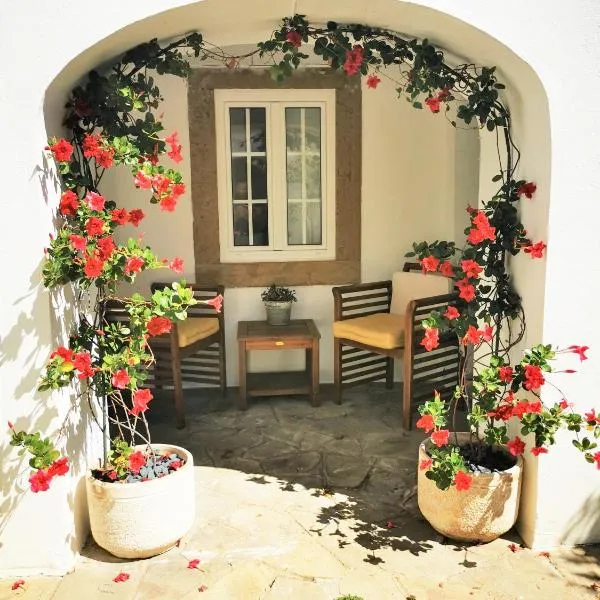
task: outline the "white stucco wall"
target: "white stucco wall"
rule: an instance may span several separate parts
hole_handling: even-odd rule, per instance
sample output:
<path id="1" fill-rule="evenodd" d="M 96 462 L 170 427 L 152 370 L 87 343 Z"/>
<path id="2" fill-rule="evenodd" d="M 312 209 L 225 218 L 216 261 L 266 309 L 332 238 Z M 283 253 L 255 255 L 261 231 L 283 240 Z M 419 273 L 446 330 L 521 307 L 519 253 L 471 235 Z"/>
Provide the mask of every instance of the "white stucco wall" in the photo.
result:
<path id="1" fill-rule="evenodd" d="M 28 42 L 18 59 L 0 61 L 0 110 L 3 120 L 4 191 L 0 210 L 4 229 L 1 241 L 4 286 L 0 322 L 1 393 L 0 422 L 38 420 L 48 435 L 59 421 L 47 407 L 55 404 L 60 415 L 67 409 L 62 396 L 42 397 L 35 392 L 35 372 L 41 367 L 59 331 L 51 317 L 50 297 L 38 287 L 41 253 L 50 230 L 58 192 L 51 175 L 45 174 L 42 151 L 47 133 L 58 134 L 58 121 L 68 90 L 85 71 L 138 42 L 200 28 L 210 40 L 223 45 L 264 39 L 282 16 L 300 12 L 315 20 L 361 21 L 429 39 L 479 63 L 499 65 L 515 92 L 511 96 L 517 141 L 524 152 L 520 173 L 539 184 L 534 202 L 524 201 L 524 220 L 534 239 L 545 238 L 549 246 L 547 259 L 536 263 L 515 260 L 516 280 L 528 311 L 528 345 L 540 341 L 563 345 L 579 343 L 591 346 L 590 358 L 577 375 L 559 382 L 564 392 L 582 410 L 598 404 L 596 377 L 600 364 L 600 338 L 595 299 L 600 296 L 598 214 L 600 147 L 600 106 L 591 100 L 600 95 L 597 65 L 600 59 L 600 6 L 596 0 L 545 3 L 543 12 L 535 0 L 504 0 L 501 11 L 495 1 L 425 0 L 404 3 L 396 0 L 331 0 L 325 3 L 320 0 L 208 0 L 194 4 L 185 0 L 155 0 L 145 3 L 103 3 L 101 12 L 91 0 L 62 0 L 58 3 L 44 3 L 4 2 L 0 8 L 0 43 L 6 55 L 23 46 L 24 31 Z M 85 528 L 75 526 L 71 511 L 81 514 L 84 503 L 75 493 L 78 477 L 67 477 L 47 496 L 10 492 L 15 460 L 4 435 L 0 441 L 2 497 L 0 524 L 0 574 L 63 571 L 71 567 Z M 570 442 L 561 440 L 560 446 L 537 462 L 528 460 L 520 528 L 529 545 L 600 540 L 600 488 L 598 472 L 571 455 Z M 228 296 L 228 309 L 245 318 L 257 308 Z M 190 5 L 152 19 L 143 20 L 163 10 Z M 85 27 L 73 29 L 73 23 L 85 23 Z M 579 82 L 579 89 L 566 82 Z"/>

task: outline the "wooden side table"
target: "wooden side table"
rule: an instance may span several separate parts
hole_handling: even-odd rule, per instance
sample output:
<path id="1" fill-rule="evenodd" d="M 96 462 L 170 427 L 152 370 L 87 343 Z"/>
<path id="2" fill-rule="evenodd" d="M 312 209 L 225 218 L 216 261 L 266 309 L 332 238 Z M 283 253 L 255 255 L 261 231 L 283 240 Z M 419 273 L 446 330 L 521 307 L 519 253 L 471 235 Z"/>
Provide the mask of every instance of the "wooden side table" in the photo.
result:
<path id="1" fill-rule="evenodd" d="M 312 406 L 318 406 L 319 376 L 319 346 L 320 334 L 313 320 L 293 320 L 286 326 L 269 325 L 266 321 L 242 321 L 238 323 L 239 396 L 238 408 L 242 410 L 247 409 L 247 396 L 268 396 L 302 394 L 309 394 Z M 306 350 L 306 366 L 304 371 L 293 371 L 269 373 L 247 373 L 247 352 L 254 350 L 281 350 L 302 348 Z"/>

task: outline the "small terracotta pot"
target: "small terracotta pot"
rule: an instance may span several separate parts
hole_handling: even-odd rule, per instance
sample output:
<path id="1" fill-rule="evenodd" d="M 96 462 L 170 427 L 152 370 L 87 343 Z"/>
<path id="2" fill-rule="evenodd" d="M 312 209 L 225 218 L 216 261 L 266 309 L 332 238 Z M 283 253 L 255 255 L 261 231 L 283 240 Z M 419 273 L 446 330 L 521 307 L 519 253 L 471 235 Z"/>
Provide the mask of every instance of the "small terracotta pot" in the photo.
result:
<path id="1" fill-rule="evenodd" d="M 103 548 L 115 556 L 122 558 L 147 558 L 161 553 L 171 548 L 192 527 L 195 517 L 195 492 L 193 458 L 188 451 L 180 447 L 162 444 L 151 444 L 157 452 L 174 453 L 184 458 L 186 462 L 181 468 L 163 477 L 148 481 L 131 483 L 113 483 L 99 481 L 88 474 L 86 484 L 91 530 L 95 541 Z M 142 450 L 146 447 L 137 447 Z"/>
<path id="2" fill-rule="evenodd" d="M 492 541 L 508 531 L 516 522 L 519 506 L 522 464 L 522 458 L 518 455 L 515 465 L 506 471 L 487 473 L 475 473 L 469 490 L 459 491 L 453 486 L 446 490 L 440 490 L 433 481 L 425 477 L 426 470 L 418 470 L 418 505 L 421 512 L 436 531 L 449 538 L 462 541 L 481 542 Z M 428 439 L 419 446 L 419 463 L 428 458 L 427 449 L 432 442 Z M 469 442 L 469 433 L 458 433 L 458 444 Z M 452 442 L 454 434 L 450 434 Z"/>

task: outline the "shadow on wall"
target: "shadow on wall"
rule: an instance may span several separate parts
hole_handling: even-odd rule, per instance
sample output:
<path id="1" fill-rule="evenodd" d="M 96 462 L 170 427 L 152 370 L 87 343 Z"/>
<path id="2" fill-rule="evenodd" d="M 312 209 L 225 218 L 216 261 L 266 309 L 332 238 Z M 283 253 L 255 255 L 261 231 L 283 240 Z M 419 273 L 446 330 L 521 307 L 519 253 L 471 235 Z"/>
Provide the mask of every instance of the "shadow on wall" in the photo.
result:
<path id="1" fill-rule="evenodd" d="M 574 545 L 588 542 L 591 540 L 600 541 L 600 490 L 587 498 L 584 503 L 567 525 L 565 532 L 561 538 L 561 543 L 567 545 Z"/>

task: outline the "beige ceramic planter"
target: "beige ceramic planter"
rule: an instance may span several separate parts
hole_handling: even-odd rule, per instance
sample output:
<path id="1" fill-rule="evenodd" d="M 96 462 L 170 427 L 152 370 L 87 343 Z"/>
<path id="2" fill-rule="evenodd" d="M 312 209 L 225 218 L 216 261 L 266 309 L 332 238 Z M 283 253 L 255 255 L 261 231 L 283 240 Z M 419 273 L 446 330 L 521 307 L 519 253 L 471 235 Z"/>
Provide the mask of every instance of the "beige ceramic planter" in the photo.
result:
<path id="1" fill-rule="evenodd" d="M 157 451 L 175 453 L 185 458 L 186 462 L 181 468 L 164 477 L 148 481 L 124 484 L 101 482 L 88 474 L 86 481 L 87 495 L 92 535 L 99 546 L 116 556 L 122 558 L 145 558 L 159 554 L 171 548 L 192 526 L 195 516 L 195 495 L 193 457 L 187 450 L 176 446 L 160 444 L 151 444 Z"/>
<path id="2" fill-rule="evenodd" d="M 418 501 L 419 509 L 435 530 L 449 538 L 462 541 L 485 542 L 492 541 L 506 532 L 513 526 L 517 518 L 519 505 L 522 463 L 520 455 L 515 465 L 508 470 L 496 473 L 474 473 L 470 490 L 458 492 L 454 486 L 445 491 L 438 489 L 435 483 L 425 476 L 426 471 L 418 470 Z M 426 447 L 431 443 L 429 439 L 419 446 L 419 462 L 427 458 Z M 469 433 L 458 433 L 459 444 L 468 441 Z"/>

